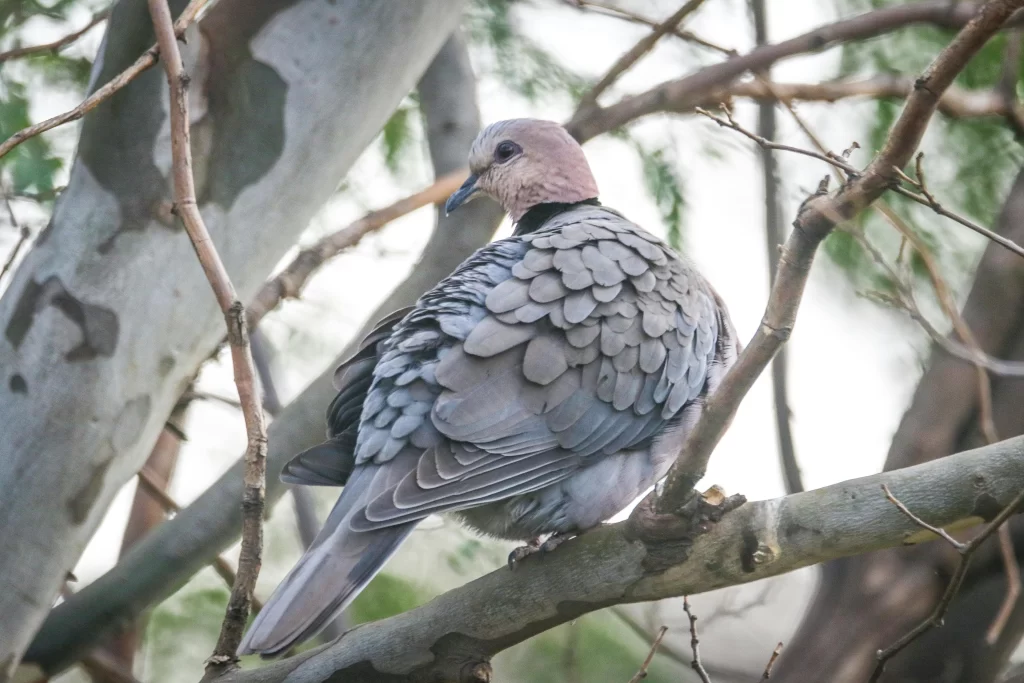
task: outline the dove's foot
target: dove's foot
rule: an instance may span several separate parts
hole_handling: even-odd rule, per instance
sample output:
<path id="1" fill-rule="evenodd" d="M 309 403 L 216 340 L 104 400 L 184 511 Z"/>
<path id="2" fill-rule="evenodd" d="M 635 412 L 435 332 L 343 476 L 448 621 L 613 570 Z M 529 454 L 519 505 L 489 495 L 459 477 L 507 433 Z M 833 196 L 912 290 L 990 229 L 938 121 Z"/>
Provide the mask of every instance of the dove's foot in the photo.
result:
<path id="1" fill-rule="evenodd" d="M 550 552 L 568 540 L 574 537 L 577 534 L 571 533 L 555 533 L 548 537 L 540 546 L 540 550 L 545 553 Z"/>
<path id="2" fill-rule="evenodd" d="M 529 556 L 538 553 L 547 553 L 552 551 L 566 541 L 575 536 L 575 534 L 569 533 L 555 533 L 548 537 L 545 541 L 541 542 L 540 538 L 536 538 L 529 541 L 526 545 L 516 548 L 509 554 L 508 563 L 510 569 L 515 570 L 518 563 Z"/>

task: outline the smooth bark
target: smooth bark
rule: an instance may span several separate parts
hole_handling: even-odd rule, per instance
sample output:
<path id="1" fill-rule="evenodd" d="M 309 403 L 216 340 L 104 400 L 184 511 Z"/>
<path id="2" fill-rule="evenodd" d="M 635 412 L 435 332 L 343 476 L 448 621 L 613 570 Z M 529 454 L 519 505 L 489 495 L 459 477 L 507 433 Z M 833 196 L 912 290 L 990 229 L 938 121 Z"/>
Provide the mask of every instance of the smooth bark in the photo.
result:
<path id="1" fill-rule="evenodd" d="M 142 464 L 180 393 L 223 336 L 221 317 L 187 239 L 170 215 L 168 97 L 163 74 L 152 69 L 85 117 L 76 162 L 49 225 L 18 270 L 0 305 L 0 366 L 4 371 L 0 417 L 5 433 L 0 469 L 0 521 L 5 549 L 0 555 L 0 680 L 12 672 L 115 493 Z M 384 4 L 370 0 L 283 2 L 223 0 L 212 9 L 185 48 L 193 91 L 193 143 L 200 208 L 242 300 L 248 300 L 408 90 L 458 20 L 460 0 Z M 92 85 L 104 82 L 137 57 L 154 39 L 143 3 L 121 2 L 113 10 L 103 51 L 96 61 Z"/>

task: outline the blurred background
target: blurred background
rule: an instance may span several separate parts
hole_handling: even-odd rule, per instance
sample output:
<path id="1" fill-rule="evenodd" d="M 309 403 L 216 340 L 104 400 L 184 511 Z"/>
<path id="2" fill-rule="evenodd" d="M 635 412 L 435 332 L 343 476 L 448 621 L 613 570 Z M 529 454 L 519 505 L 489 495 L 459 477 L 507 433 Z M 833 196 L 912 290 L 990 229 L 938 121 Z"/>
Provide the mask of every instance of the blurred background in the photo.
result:
<path id="1" fill-rule="evenodd" d="M 877 294 L 893 291 L 889 274 L 846 232 L 831 235 L 815 266 L 788 350 L 788 421 L 803 488 L 814 488 L 880 471 L 931 355 L 931 338 L 921 326 Z M 745 137 L 699 115 L 658 113 L 591 140 L 585 146 L 604 202 L 666 240 L 693 260 L 723 296 L 743 339 L 750 339 L 759 322 L 770 286 L 762 151 Z M 517 116 L 569 121 L 581 96 L 627 51 L 682 4 L 675 0 L 467 0 L 459 20 L 460 44 L 469 57 L 480 124 Z M 422 257 L 438 217 L 428 205 L 392 221 L 320 267 L 297 299 L 287 300 L 260 323 L 258 343 L 271 414 L 295 400 L 336 358 L 397 286 L 418 272 L 439 277 Z M 660 625 L 670 629 L 649 674 L 652 681 L 696 680 L 689 668 L 689 637 L 680 599 L 661 603 L 616 607 L 583 617 L 502 653 L 496 660 L 496 681 L 624 681 L 634 674 Z M 77 40 L 57 49 L 0 61 L 0 138 L 74 106 L 85 96 L 106 29 L 104 0 L 4 0 L 0 5 L 0 51 L 47 43 L 93 23 Z M 782 657 L 813 657 L 796 634 L 819 588 L 823 570 L 810 568 L 770 580 L 693 597 L 705 664 L 717 683 L 757 680 L 777 641 L 792 646 Z M 245 434 L 226 351 L 222 347 L 200 371 L 172 416 L 149 463 L 151 476 L 179 506 L 186 507 L 227 471 L 245 449 Z M 436 175 L 423 92 L 411 90 L 277 266 L 288 264 L 300 250 L 368 213 L 430 185 Z M 998 110 L 994 115 L 937 115 L 923 143 L 930 190 L 948 207 L 985 226 L 994 226 L 1023 157 L 1013 126 Z M 210 566 L 191 577 L 124 637 L 107 639 L 107 655 L 140 680 L 171 683 L 197 680 L 217 633 L 229 589 Z M 429 518 L 343 617 L 349 625 L 403 611 L 503 564 L 511 545 L 482 539 L 447 519 Z M 757 39 L 751 5 L 745 0 L 708 0 L 621 77 L 601 99 L 606 104 L 753 49 Z M 0 206 L 0 263 L 17 248 L 12 272 L 31 251 L 68 180 L 81 129 L 74 123 L 33 139 L 0 160 L 0 180 L 12 214 Z M 924 23 L 782 61 L 771 68 L 775 83 L 856 82 L 918 74 L 953 34 L 951 27 Z M 771 377 L 766 373 L 746 398 L 701 483 L 759 500 L 786 494 Z M 849 161 L 859 167 L 872 158 L 903 100 L 869 95 L 792 103 L 804 123 L 836 154 L 859 142 Z M 164 519 L 166 509 L 134 477 L 117 493 L 74 570 L 69 590 L 80 591 L 116 565 L 127 537 L 139 537 Z M 892 197 L 889 206 L 923 240 L 959 305 L 965 301 L 987 241 L 918 205 Z M 778 43 L 851 16 L 900 4 L 891 0 L 793 0 L 766 3 L 768 42 Z M 303 550 L 295 502 L 287 495 L 267 518 L 264 563 L 256 595 L 266 597 Z M 829 169 L 814 159 L 776 152 L 778 217 L 784 231 Z M 1010 90 L 1019 91 L 1019 41 L 1013 32 L 994 41 L 958 80 L 958 87 L 977 95 L 994 91 L 1006 76 L 1011 43 L 1018 45 Z M 917 253 L 905 264 L 925 315 L 943 332 L 950 328 Z M 857 227 L 892 259 L 900 248 L 900 235 L 877 213 L 868 213 Z M 814 146 L 785 106 L 775 107 L 775 139 L 807 149 Z M 296 502 L 306 515 L 325 516 L 338 492 L 317 488 Z M 759 101 L 738 96 L 731 101 L 735 119 L 750 131 L 758 128 Z M 53 678 L 60 681 L 105 680 L 110 672 L 76 665 Z M 942 669 L 943 681 L 970 680 L 962 663 Z M 1004 586 L 1001 565 L 994 562 L 993 586 Z M 0 277 L 0 296 L 14 281 L 13 272 Z M 234 567 L 237 545 L 221 554 Z M 506 218 L 495 235 L 512 231 Z M 941 562 L 926 575 L 942 577 Z"/>

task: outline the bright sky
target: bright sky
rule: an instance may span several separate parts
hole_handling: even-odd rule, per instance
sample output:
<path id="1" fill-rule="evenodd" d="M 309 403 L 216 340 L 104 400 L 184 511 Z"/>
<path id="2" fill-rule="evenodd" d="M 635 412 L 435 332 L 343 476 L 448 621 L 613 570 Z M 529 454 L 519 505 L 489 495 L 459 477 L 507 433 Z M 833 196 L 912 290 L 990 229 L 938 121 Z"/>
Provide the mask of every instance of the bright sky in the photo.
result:
<path id="1" fill-rule="evenodd" d="M 817 487 L 878 471 L 918 376 L 922 342 L 903 319 L 857 297 L 822 257 L 815 267 L 790 345 L 793 431 L 806 486 Z M 657 117 L 640 123 L 635 130 L 646 140 L 670 140 L 675 145 L 686 182 L 687 211 L 684 234 L 686 250 L 727 302 L 743 340 L 750 339 L 760 319 L 768 292 L 760 170 L 754 148 L 736 134 L 692 116 L 683 118 Z M 303 300 L 287 304 L 264 321 L 264 328 L 278 348 L 279 390 L 287 401 L 328 364 L 383 296 L 409 271 L 432 226 L 432 211 L 426 208 L 400 220 L 323 269 L 308 286 Z M 782 495 L 767 375 L 754 386 L 716 452 L 705 482 L 758 499 Z M 596 77 L 645 33 L 644 28 L 589 14 L 546 0 L 519 12 L 534 38 L 551 49 L 567 65 Z M 242 416 L 215 401 L 194 404 L 171 495 L 187 505 L 244 450 Z M 312 224 L 303 242 L 343 226 L 368 209 L 381 207 L 430 182 L 426 164 L 394 181 L 385 170 L 375 146 L 352 170 L 347 181 L 354 191 L 330 203 Z M 665 233 L 658 213 L 643 187 L 637 156 L 622 143 L 602 137 L 585 146 L 606 203 L 656 233 Z M 716 0 L 705 5 L 688 27 L 701 35 L 744 51 L 753 43 L 744 1 Z M 118 497 L 75 572 L 86 583 L 114 563 L 134 485 L 132 481 Z M 606 96 L 606 101 L 686 73 L 688 50 L 666 39 Z M 840 104 L 835 107 L 804 105 L 800 110 L 830 147 L 841 151 L 857 138 L 863 143 L 862 104 Z M 498 83 L 486 79 L 478 87 L 484 123 L 520 115 L 565 120 L 571 112 L 563 106 L 537 107 L 512 96 Z M 794 0 L 769 4 L 772 41 L 794 36 L 830 19 L 832 3 Z M 781 156 L 786 222 L 827 170 L 820 163 L 801 157 Z M 836 76 L 838 51 L 786 61 L 773 72 L 778 81 L 815 82 Z M 202 377 L 202 389 L 226 396 L 235 394 L 228 367 L 223 364 L 209 366 Z M 622 4 L 652 17 L 666 16 L 677 3 L 636 0 Z M 55 113 L 71 103 L 66 95 L 36 103 L 35 120 Z M 779 112 L 783 139 L 795 145 L 808 146 L 784 112 Z M 803 574 L 791 587 L 790 606 L 805 601 L 811 574 Z M 753 107 L 739 106 L 737 118 L 753 129 Z M 765 637 L 772 642 L 785 636 L 776 622 Z M 871 150 L 861 150 L 854 162 L 865 163 Z M 0 231 L 0 252 L 9 241 L 9 233 Z M 783 621 L 794 623 L 799 613 L 793 608 Z M 714 148 L 722 157 L 714 160 L 705 150 Z M 40 38 L 49 38 L 46 26 L 39 27 Z M 715 639 L 706 638 L 711 658 Z M 375 283 L 372 295 L 366 291 L 365 282 Z"/>

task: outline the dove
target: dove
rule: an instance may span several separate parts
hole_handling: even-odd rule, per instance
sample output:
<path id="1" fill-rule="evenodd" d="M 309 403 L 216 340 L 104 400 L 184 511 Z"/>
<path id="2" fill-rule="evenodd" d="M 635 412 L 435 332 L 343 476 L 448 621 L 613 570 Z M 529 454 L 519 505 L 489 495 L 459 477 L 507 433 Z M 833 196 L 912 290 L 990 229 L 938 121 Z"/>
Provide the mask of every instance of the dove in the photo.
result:
<path id="1" fill-rule="evenodd" d="M 280 474 L 285 483 L 344 487 L 321 532 L 254 619 L 239 652 L 275 656 L 314 636 L 355 598 L 421 520 L 432 514 L 450 514 L 476 531 L 496 538 L 528 542 L 510 555 L 510 564 L 593 528 L 622 510 L 665 476 L 705 403 L 737 356 L 736 334 L 724 303 L 695 267 L 661 240 L 599 202 L 596 183 L 581 146 L 558 123 L 529 119 L 495 122 L 482 131 L 469 150 L 470 176 L 445 204 L 448 212 L 483 195 L 498 201 L 514 222 L 514 234 L 481 248 L 414 304 L 381 320 L 334 376 L 338 394 L 328 408 L 328 441 L 294 457 Z"/>

